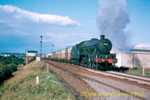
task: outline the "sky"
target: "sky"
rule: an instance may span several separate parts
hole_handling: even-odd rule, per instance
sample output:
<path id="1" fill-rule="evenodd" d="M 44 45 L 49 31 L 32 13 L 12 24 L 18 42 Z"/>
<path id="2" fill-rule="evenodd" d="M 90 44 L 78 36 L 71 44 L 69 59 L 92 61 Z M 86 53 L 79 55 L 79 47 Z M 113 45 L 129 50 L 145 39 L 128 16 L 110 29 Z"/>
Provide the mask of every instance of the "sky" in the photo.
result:
<path id="1" fill-rule="evenodd" d="M 81 41 L 93 38 L 99 38 L 100 32 L 98 28 L 96 20 L 97 20 L 97 12 L 99 7 L 99 3 L 101 3 L 101 0 L 0 0 L 0 52 L 24 52 L 27 50 L 38 50 L 39 52 L 40 46 L 40 35 L 43 34 L 43 48 L 45 53 L 52 51 L 71 46 Z M 138 44 L 142 45 L 146 44 L 150 44 L 150 11 L 149 13 L 150 7 L 150 0 L 127 0 L 127 8 L 130 19 L 130 23 L 127 25 L 126 30 L 128 31 L 129 43 L 134 45 Z"/>

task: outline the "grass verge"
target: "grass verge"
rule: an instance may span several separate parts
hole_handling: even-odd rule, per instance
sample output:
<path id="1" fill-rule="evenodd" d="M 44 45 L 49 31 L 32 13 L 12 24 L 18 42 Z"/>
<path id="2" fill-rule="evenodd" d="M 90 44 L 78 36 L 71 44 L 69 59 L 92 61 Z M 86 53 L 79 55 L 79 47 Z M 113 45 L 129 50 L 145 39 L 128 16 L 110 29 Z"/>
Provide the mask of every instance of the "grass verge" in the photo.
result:
<path id="1" fill-rule="evenodd" d="M 140 76 L 142 76 L 142 68 L 131 68 L 133 69 L 128 69 L 130 70 L 126 73 L 128 74 Z M 145 69 L 145 75 L 143 76 L 147 77 L 150 77 L 150 69 Z"/>
<path id="2" fill-rule="evenodd" d="M 21 70 L 16 73 L 15 76 L 5 82 L 4 83 L 4 84 L 0 86 L 0 100 L 75 100 L 74 96 L 72 95 L 70 91 L 65 88 L 60 82 L 55 75 L 45 70 L 45 66 L 44 63 L 38 62 L 34 62 L 26 66 Z M 36 77 L 39 76 L 39 84 L 36 84 Z"/>

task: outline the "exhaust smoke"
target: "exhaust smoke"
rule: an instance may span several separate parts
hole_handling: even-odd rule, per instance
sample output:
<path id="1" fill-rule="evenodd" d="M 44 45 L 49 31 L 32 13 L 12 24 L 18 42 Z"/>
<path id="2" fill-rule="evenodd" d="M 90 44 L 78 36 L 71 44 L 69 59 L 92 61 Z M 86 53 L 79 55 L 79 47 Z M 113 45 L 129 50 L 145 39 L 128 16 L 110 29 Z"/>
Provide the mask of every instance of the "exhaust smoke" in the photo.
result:
<path id="1" fill-rule="evenodd" d="M 129 16 L 127 12 L 127 0 L 100 0 L 99 9 L 98 8 L 97 22 L 100 33 L 106 35 L 106 37 L 107 37 L 112 41 L 113 45 L 114 48 L 120 51 L 124 51 L 129 49 L 130 46 L 129 45 L 128 41 L 127 32 L 125 32 L 125 28 L 126 28 L 130 21 Z"/>

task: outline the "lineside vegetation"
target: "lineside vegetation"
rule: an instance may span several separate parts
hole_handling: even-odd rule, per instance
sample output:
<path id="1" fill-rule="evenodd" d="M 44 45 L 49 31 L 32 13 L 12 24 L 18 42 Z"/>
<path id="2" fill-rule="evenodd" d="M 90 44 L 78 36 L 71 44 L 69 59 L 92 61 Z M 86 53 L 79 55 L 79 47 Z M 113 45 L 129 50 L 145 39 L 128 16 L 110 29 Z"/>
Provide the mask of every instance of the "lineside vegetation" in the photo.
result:
<path id="1" fill-rule="evenodd" d="M 17 57 L 13 55 L 7 57 L 1 56 L 0 57 L 0 84 L 4 82 L 3 81 L 11 77 L 12 75 L 13 77 L 13 72 L 17 71 L 17 69 L 19 65 L 24 63 L 24 59 L 22 58 Z"/>

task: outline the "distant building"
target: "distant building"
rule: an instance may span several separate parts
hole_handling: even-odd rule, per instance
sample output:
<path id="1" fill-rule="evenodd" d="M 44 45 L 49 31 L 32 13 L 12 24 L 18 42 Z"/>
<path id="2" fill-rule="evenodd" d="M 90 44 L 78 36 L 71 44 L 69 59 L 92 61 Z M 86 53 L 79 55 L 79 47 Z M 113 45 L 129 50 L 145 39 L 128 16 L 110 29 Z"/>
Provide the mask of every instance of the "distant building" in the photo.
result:
<path id="1" fill-rule="evenodd" d="M 150 54 L 150 50 L 142 49 L 132 49 L 131 52 L 135 54 Z"/>
<path id="2" fill-rule="evenodd" d="M 118 60 L 117 64 L 116 65 L 120 67 L 121 66 L 132 68 L 135 67 L 142 67 L 150 69 L 150 50 L 140 49 L 132 49 L 131 51 L 127 53 L 123 52 L 120 52 L 116 54 L 116 56 Z"/>
<path id="3" fill-rule="evenodd" d="M 30 63 L 31 61 L 35 60 L 38 53 L 39 52 L 32 50 L 30 50 L 26 52 L 25 57 L 26 55 L 25 60 L 26 64 Z"/>
<path id="4" fill-rule="evenodd" d="M 53 55 L 52 52 L 48 53 L 46 56 L 47 58 L 52 56 Z"/>
<path id="5" fill-rule="evenodd" d="M 149 68 L 150 70 L 150 50 L 140 49 L 132 49 L 131 52 L 132 52 L 133 60 L 133 66 L 136 67 L 140 67 Z"/>
<path id="6" fill-rule="evenodd" d="M 31 50 L 26 52 L 26 56 L 30 56 L 34 57 L 38 55 L 36 54 L 39 52 Z"/>

